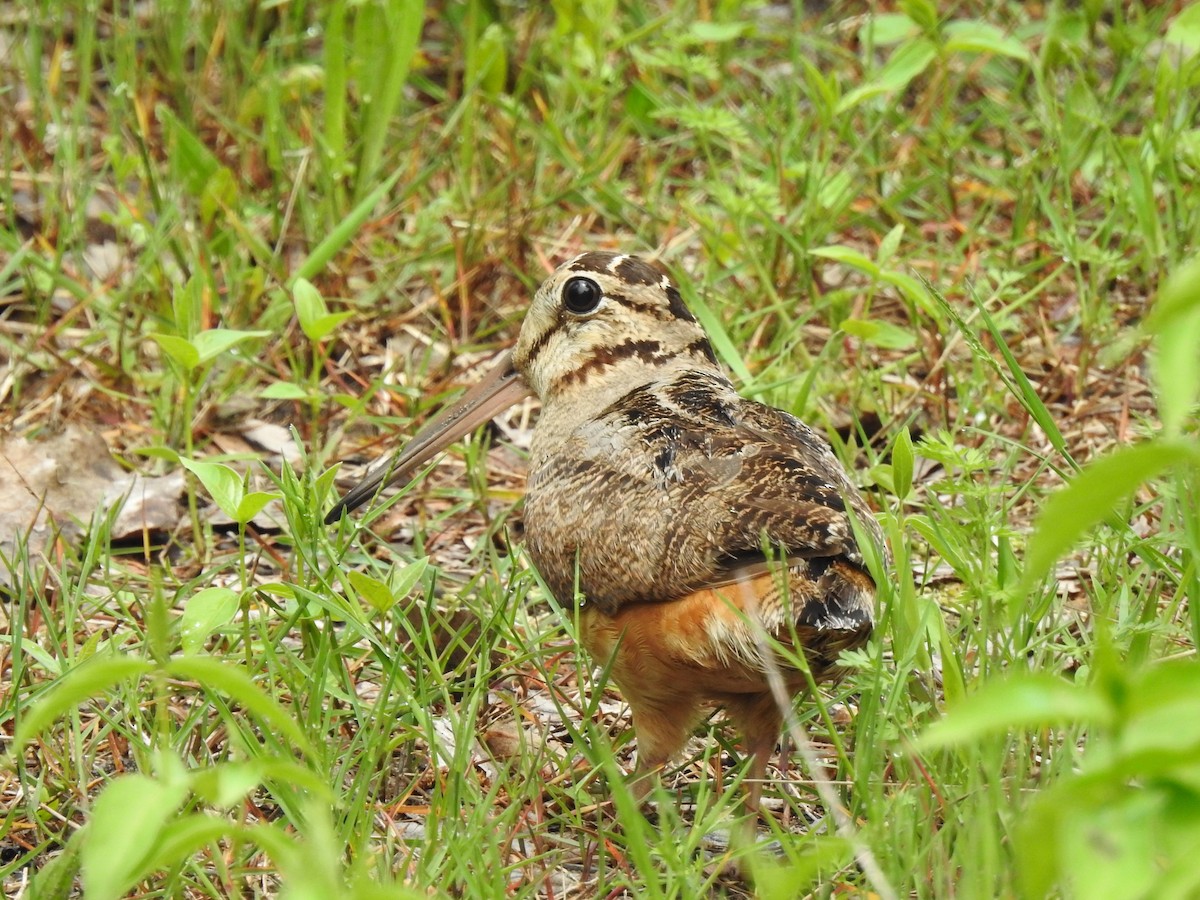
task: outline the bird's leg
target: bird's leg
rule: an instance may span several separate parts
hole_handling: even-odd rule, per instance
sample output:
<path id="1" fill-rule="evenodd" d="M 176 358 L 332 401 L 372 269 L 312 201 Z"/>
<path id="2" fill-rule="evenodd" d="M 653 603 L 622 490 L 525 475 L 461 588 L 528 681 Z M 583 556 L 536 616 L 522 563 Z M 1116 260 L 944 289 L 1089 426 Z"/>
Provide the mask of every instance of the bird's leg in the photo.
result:
<path id="1" fill-rule="evenodd" d="M 638 804 L 645 804 L 663 767 L 683 748 L 698 716 L 698 705 L 690 700 L 668 704 L 652 704 L 626 691 L 633 715 L 633 723 L 637 739 L 637 760 L 630 787 Z"/>
<path id="2" fill-rule="evenodd" d="M 742 844 L 753 844 L 768 762 L 777 744 L 783 721 L 783 716 L 770 693 L 746 697 L 726 704 L 727 714 L 741 732 L 750 757 L 749 767 L 745 781 L 744 810 L 746 814 L 737 835 Z"/>

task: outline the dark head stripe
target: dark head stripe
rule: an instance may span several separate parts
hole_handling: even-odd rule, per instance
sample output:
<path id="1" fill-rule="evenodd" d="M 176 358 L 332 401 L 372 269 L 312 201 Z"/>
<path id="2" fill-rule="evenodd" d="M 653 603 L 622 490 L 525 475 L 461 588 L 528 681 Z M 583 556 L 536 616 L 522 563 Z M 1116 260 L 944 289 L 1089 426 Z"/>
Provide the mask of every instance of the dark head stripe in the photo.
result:
<path id="1" fill-rule="evenodd" d="M 635 257 L 624 257 L 614 266 L 613 273 L 629 284 L 648 285 L 658 284 L 664 277 L 662 271 L 642 259 Z"/>
<path id="2" fill-rule="evenodd" d="M 668 306 L 671 314 L 676 318 L 691 322 L 697 321 L 694 315 L 687 307 L 683 300 L 679 290 L 669 277 L 662 276 L 660 286 L 668 298 Z"/>
<path id="3" fill-rule="evenodd" d="M 646 365 L 663 365 L 673 354 L 663 352 L 662 343 L 656 340 L 630 338 L 618 344 L 608 347 L 598 347 L 593 350 L 588 358 L 577 367 L 563 375 L 558 381 L 558 386 L 561 387 L 576 383 L 582 384 L 594 373 L 600 372 L 625 359 L 636 358 Z"/>
<path id="4" fill-rule="evenodd" d="M 611 274 L 614 262 L 623 259 L 622 255 L 610 252 L 592 251 L 583 254 L 575 258 L 568 266 L 568 271 L 593 272 Z"/>

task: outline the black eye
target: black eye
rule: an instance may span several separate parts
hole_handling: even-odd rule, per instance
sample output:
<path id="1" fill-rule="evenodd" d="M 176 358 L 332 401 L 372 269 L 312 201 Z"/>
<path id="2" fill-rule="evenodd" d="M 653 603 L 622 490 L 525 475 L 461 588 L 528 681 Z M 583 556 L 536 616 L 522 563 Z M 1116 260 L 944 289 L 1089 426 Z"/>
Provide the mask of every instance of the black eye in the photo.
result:
<path id="1" fill-rule="evenodd" d="M 585 277 L 574 277 L 567 281 L 564 286 L 562 292 L 563 303 L 568 311 L 578 314 L 584 314 L 595 310 L 603 298 L 603 291 L 597 282 Z"/>

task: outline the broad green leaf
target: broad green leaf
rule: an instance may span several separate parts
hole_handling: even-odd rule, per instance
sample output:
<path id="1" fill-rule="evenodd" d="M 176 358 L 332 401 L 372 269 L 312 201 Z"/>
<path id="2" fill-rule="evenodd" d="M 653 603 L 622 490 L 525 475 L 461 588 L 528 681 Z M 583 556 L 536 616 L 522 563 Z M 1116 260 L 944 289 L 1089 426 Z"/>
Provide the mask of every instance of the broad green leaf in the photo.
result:
<path id="1" fill-rule="evenodd" d="M 878 276 L 882 281 L 895 287 L 905 299 L 940 323 L 944 319 L 936 301 L 922 283 L 910 275 L 895 271 L 885 270 L 880 272 Z"/>
<path id="2" fill-rule="evenodd" d="M 830 874 L 851 863 L 854 858 L 853 846 L 845 839 L 838 837 L 821 836 L 805 841 L 804 851 L 787 848 L 786 861 L 776 861 L 765 854 L 750 856 L 754 880 L 755 896 L 768 900 L 791 900 L 806 893 L 813 884 L 823 877 L 827 879 Z"/>
<path id="3" fill-rule="evenodd" d="M 890 322 L 878 320 L 845 319 L 839 325 L 841 330 L 870 344 L 891 349 L 906 349 L 914 345 L 916 341 L 915 334 Z"/>
<path id="4" fill-rule="evenodd" d="M 429 557 L 425 556 L 417 559 L 393 572 L 390 580 L 391 590 L 397 598 L 402 598 L 408 595 L 422 579 L 429 567 Z"/>
<path id="5" fill-rule="evenodd" d="M 314 484 L 315 492 L 317 496 L 322 496 L 332 489 L 340 464 L 332 466 L 318 476 Z"/>
<path id="6" fill-rule="evenodd" d="M 350 312 L 343 312 L 339 313 L 331 313 L 322 317 L 311 324 L 311 331 L 318 337 L 311 338 L 314 340 L 321 340 L 333 333 L 344 322 L 354 317 L 354 313 Z"/>
<path id="7" fill-rule="evenodd" d="M 1031 60 L 1032 56 L 1028 48 L 1014 37 L 1007 35 L 995 25 L 979 20 L 969 19 L 947 23 L 942 31 L 945 41 L 944 48 L 948 53 L 969 52 L 991 53 L 1027 62 Z"/>
<path id="8" fill-rule="evenodd" d="M 207 768 L 197 773 L 192 783 L 193 790 L 205 803 L 224 809 L 229 809 L 240 803 L 242 799 L 262 783 L 266 760 L 260 759 L 225 762 Z"/>
<path id="9" fill-rule="evenodd" d="M 735 40 L 743 35 L 750 26 L 744 22 L 724 22 L 694 21 L 689 27 L 687 36 L 694 42 L 705 43 L 723 43 Z"/>
<path id="10" fill-rule="evenodd" d="M 225 587 L 209 587 L 198 592 L 187 600 L 181 620 L 180 633 L 182 647 L 185 653 L 195 653 L 200 651 L 209 637 L 217 630 L 231 622 L 236 614 L 240 604 L 239 593 Z"/>
<path id="11" fill-rule="evenodd" d="M 305 766 L 285 756 L 268 756 L 245 761 L 225 762 L 197 772 L 192 777 L 192 788 L 205 803 L 224 808 L 231 808 L 240 803 L 244 796 L 260 785 L 284 784 L 309 797 L 331 804 L 335 802 L 329 782 Z"/>
<path id="12" fill-rule="evenodd" d="M 361 124 L 362 146 L 357 175 L 356 194 L 360 198 L 368 194 L 375 181 L 389 137 L 389 131 L 403 97 L 403 87 L 416 54 L 425 19 L 425 0 L 391 0 L 386 3 L 360 4 L 357 9 L 355 52 L 359 66 L 360 83 L 365 86 L 359 114 Z"/>
<path id="13" fill-rule="evenodd" d="M 165 105 L 159 105 L 156 109 L 156 114 L 164 126 L 168 141 L 168 151 L 172 167 L 185 189 L 195 198 L 201 198 L 211 179 L 224 167 L 217 158 L 199 138 Z"/>
<path id="14" fill-rule="evenodd" d="M 209 813 L 196 812 L 177 817 L 165 825 L 150 848 L 150 853 L 143 862 L 146 873 L 177 867 L 207 846 L 211 846 L 221 840 L 248 830 L 224 817 Z"/>
<path id="15" fill-rule="evenodd" d="M 399 599 L 384 582 L 357 570 L 350 570 L 343 573 L 355 592 L 373 608 L 380 613 L 387 612 Z"/>
<path id="16" fill-rule="evenodd" d="M 889 93 L 897 92 L 907 88 L 910 83 L 926 69 L 936 56 L 936 50 L 932 43 L 923 39 L 917 39 L 910 43 L 901 45 L 891 56 L 883 68 L 871 79 L 872 83 Z"/>
<path id="17" fill-rule="evenodd" d="M 261 398 L 279 400 L 308 400 L 310 395 L 303 387 L 287 382 L 275 381 L 258 393 Z"/>
<path id="18" fill-rule="evenodd" d="M 182 338 L 189 339 L 201 330 L 206 284 L 202 276 L 194 273 L 184 284 L 172 293 L 172 310 L 174 321 L 174 331 Z"/>
<path id="19" fill-rule="evenodd" d="M 297 278 L 292 287 L 295 307 L 301 327 L 307 337 L 315 343 L 324 339 L 343 322 L 352 317 L 354 313 L 329 313 L 323 297 L 307 279 Z"/>
<path id="20" fill-rule="evenodd" d="M 494 99 L 503 94 L 507 82 L 509 66 L 508 57 L 508 48 L 512 41 L 505 28 L 498 23 L 491 23 L 484 29 L 477 42 L 470 58 L 471 70 L 468 75 L 469 83 L 476 84 L 485 96 Z"/>
<path id="21" fill-rule="evenodd" d="M 942 719 L 932 724 L 918 739 L 917 746 L 921 752 L 969 743 L 991 735 L 1003 734 L 1014 729 L 1033 729 L 1071 722 L 1084 722 L 1106 725 L 1112 720 L 1113 712 L 1100 694 L 1093 689 L 1074 685 L 1056 676 L 1040 673 L 1029 673 L 987 683 L 979 691 L 967 697 Z"/>
<path id="22" fill-rule="evenodd" d="M 1200 53 L 1200 4 L 1192 3 L 1184 6 L 1180 13 L 1172 20 L 1166 31 L 1165 39 L 1167 43 L 1176 45 L 1192 54 Z"/>
<path id="23" fill-rule="evenodd" d="M 1068 882 L 1076 897 L 1102 897 L 1106 900 L 1138 900 L 1148 896 L 1146 888 L 1153 883 L 1159 867 L 1160 837 L 1154 824 L 1161 816 L 1161 808 L 1165 799 L 1159 791 L 1130 791 L 1101 803 L 1067 809 L 1058 837 L 1062 844 L 1062 864 L 1070 877 Z"/>
<path id="24" fill-rule="evenodd" d="M 201 363 L 210 361 L 238 344 L 251 340 L 270 337 L 272 333 L 264 330 L 248 331 L 216 328 L 206 330 L 196 335 L 192 342 L 198 354 Z"/>
<path id="25" fill-rule="evenodd" d="M 245 494 L 245 490 L 242 479 L 233 469 L 224 464 L 195 461 L 181 458 L 180 463 L 197 477 L 221 510 L 234 521 L 238 521 L 236 515 Z"/>
<path id="26" fill-rule="evenodd" d="M 122 682 L 138 678 L 152 670 L 152 663 L 143 659 L 121 656 L 96 656 L 70 670 L 55 682 L 49 689 L 26 704 L 13 740 L 14 748 L 18 752 L 47 726 L 80 704 L 107 691 Z"/>
<path id="27" fill-rule="evenodd" d="M 1131 496 L 1139 486 L 1172 466 L 1184 463 L 1200 466 L 1200 447 L 1176 443 L 1154 441 L 1120 449 L 1091 463 L 1074 477 L 1069 484 L 1048 497 L 1038 516 L 1027 549 L 1023 586 L 1026 591 L 1047 574 L 1057 559 L 1090 529 L 1111 515 L 1119 502 Z"/>
<path id="28" fill-rule="evenodd" d="M 900 9 L 908 16 L 926 33 L 932 34 L 937 31 L 939 23 L 937 4 L 932 0 L 902 0 L 899 4 Z"/>
<path id="29" fill-rule="evenodd" d="M 862 31 L 862 42 L 869 46 L 880 47 L 893 45 L 918 34 L 920 30 L 916 23 L 907 15 L 900 13 L 883 13 L 867 16 Z"/>
<path id="30" fill-rule="evenodd" d="M 308 279 L 301 277 L 293 281 L 292 288 L 293 302 L 301 328 L 310 339 L 315 341 L 321 339 L 310 332 L 311 325 L 328 314 L 328 309 L 323 297 L 317 289 Z"/>
<path id="31" fill-rule="evenodd" d="M 202 656 L 191 656 L 172 659 L 165 667 L 167 674 L 171 677 L 198 682 L 204 689 L 214 691 L 235 700 L 257 717 L 266 729 L 274 732 L 292 744 L 293 748 L 309 758 L 314 756 L 314 748 L 290 712 L 271 697 L 239 666 Z"/>
<path id="32" fill-rule="evenodd" d="M 236 514 L 230 517 L 237 523 L 244 524 L 249 522 L 274 500 L 282 499 L 282 492 L 267 492 L 255 491 L 247 494 L 242 498 L 237 507 Z"/>
<path id="33" fill-rule="evenodd" d="M 967 695 L 962 667 L 960 660 L 959 646 L 951 636 L 944 617 L 939 611 L 932 617 L 936 626 L 938 644 L 941 655 L 943 692 L 948 710 L 954 710 L 966 699 Z"/>
<path id="34" fill-rule="evenodd" d="M 293 585 L 291 589 L 291 595 L 299 605 L 322 610 L 337 621 L 352 624 L 363 638 L 374 640 L 376 636 L 366 626 L 368 621 L 358 604 L 349 602 L 336 592 L 312 591 Z M 312 615 L 312 609 L 307 614 Z"/>
<path id="35" fill-rule="evenodd" d="M 909 83 L 923 72 L 936 57 L 937 52 L 933 43 L 925 38 L 919 38 L 899 46 L 882 69 L 862 85 L 846 93 L 838 104 L 837 113 L 847 112 L 869 99 L 882 95 L 894 93 L 904 89 Z"/>
<path id="36" fill-rule="evenodd" d="M 859 251 L 844 246 L 833 245 L 817 248 L 809 250 L 811 255 L 832 260 L 854 268 L 876 277 L 880 274 L 880 268 L 874 261 Z"/>
<path id="37" fill-rule="evenodd" d="M 188 788 L 185 781 L 163 780 L 140 774 L 130 774 L 115 779 L 97 796 L 81 840 L 80 857 L 85 895 L 90 900 L 105 900 L 122 897 L 146 872 L 145 862 L 153 853 L 165 825 L 175 815 L 187 796 Z"/>
<path id="38" fill-rule="evenodd" d="M 156 342 L 167 355 L 183 368 L 190 371 L 200 365 L 200 354 L 190 341 L 178 336 L 157 333 L 153 333 L 148 336 Z"/>
<path id="39" fill-rule="evenodd" d="M 817 200 L 823 212 L 840 214 L 852 200 L 855 188 L 848 170 L 840 169 L 823 178 L 818 185 Z"/>
<path id="40" fill-rule="evenodd" d="M 1169 278 L 1159 293 L 1147 325 L 1156 335 L 1153 371 L 1156 379 L 1160 414 L 1165 434 L 1171 437 L 1179 435 L 1192 416 L 1200 396 L 1200 255 L 1188 262 Z"/>
<path id="41" fill-rule="evenodd" d="M 898 224 L 889 231 L 880 242 L 876 255 L 877 264 L 882 267 L 892 259 L 898 249 L 904 233 L 904 224 Z"/>

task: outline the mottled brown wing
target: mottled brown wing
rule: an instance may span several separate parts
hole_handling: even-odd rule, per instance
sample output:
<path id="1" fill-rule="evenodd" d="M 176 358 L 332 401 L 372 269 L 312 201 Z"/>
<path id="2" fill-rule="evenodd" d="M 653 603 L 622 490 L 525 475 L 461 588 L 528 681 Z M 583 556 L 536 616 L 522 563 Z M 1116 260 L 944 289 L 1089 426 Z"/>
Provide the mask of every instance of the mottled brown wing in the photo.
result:
<path id="1" fill-rule="evenodd" d="M 691 370 L 667 383 L 657 382 L 635 389 L 580 426 L 532 467 L 526 502 L 526 540 L 532 556 L 556 598 L 568 604 L 577 590 L 608 613 L 628 603 L 670 601 L 707 585 L 724 583 L 763 559 L 764 542 L 795 560 L 807 560 L 815 578 L 837 559 L 861 568 L 862 560 L 846 510 L 847 501 L 865 527 L 874 528 L 874 519 L 826 443 L 803 423 L 781 411 L 743 399 L 720 374 Z"/>
<path id="2" fill-rule="evenodd" d="M 654 457 L 667 478 L 676 480 L 680 508 L 696 518 L 691 527 L 678 529 L 678 543 L 704 536 L 717 551 L 718 570 L 709 573 L 709 578 L 722 578 L 722 569 L 733 569 L 761 555 L 764 544 L 784 549 L 789 556 L 843 558 L 861 566 L 862 560 L 847 510 L 848 502 L 855 518 L 868 530 L 877 528 L 869 508 L 824 439 L 794 416 L 772 407 L 743 399 L 725 382 L 704 373 L 694 373 L 661 390 L 663 422 L 645 422 Z"/>

